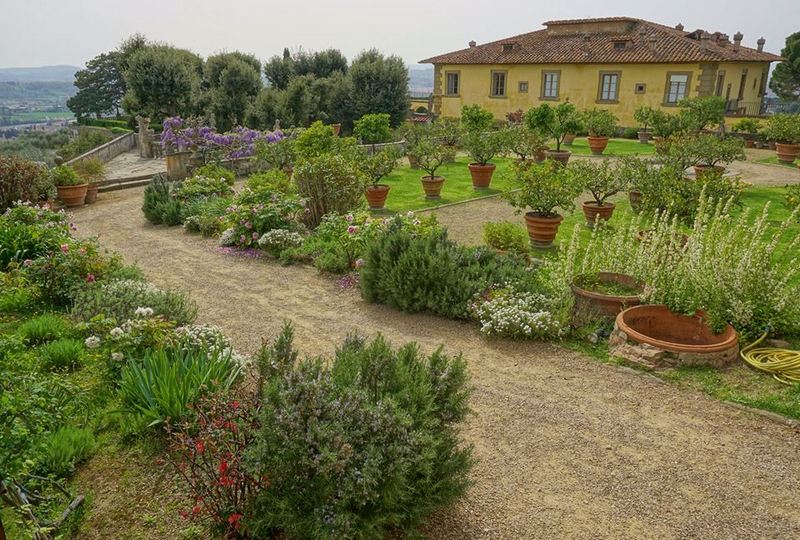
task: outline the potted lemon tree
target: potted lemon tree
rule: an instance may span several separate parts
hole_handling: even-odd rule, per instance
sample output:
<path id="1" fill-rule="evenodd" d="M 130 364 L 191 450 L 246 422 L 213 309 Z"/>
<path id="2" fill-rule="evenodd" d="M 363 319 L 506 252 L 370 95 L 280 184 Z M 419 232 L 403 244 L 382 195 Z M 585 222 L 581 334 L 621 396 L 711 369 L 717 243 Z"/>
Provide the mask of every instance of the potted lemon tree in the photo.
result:
<path id="1" fill-rule="evenodd" d="M 593 155 L 602 155 L 608 144 L 610 137 L 614 135 L 617 127 L 617 117 L 607 110 L 594 108 L 584 111 L 582 118 L 583 123 L 588 132 L 587 143 Z"/>
<path id="2" fill-rule="evenodd" d="M 390 190 L 390 185 L 378 183 L 394 170 L 400 157 L 400 151 L 395 147 L 388 147 L 371 154 L 362 151 L 359 161 L 359 167 L 369 182 L 365 190 L 365 196 L 371 210 L 379 210 L 383 209 Z"/>
<path id="3" fill-rule="evenodd" d="M 513 176 L 510 189 L 502 194 L 519 213 L 525 211 L 524 217 L 531 242 L 534 246 L 545 248 L 552 247 L 560 225 L 564 218 L 558 211 L 571 212 L 574 208 L 574 201 L 581 191 L 581 186 L 572 171 L 552 159 L 540 164 L 525 162 L 512 164 Z"/>
<path id="4" fill-rule="evenodd" d="M 546 152 L 547 157 L 565 165 L 568 163 L 571 153 L 560 149 L 567 135 L 581 130 L 582 125 L 578 114 L 572 103 L 565 102 L 553 107 L 546 103 L 531 109 L 525 114 L 525 124 L 532 130 L 538 132 L 555 140 L 556 150 L 550 150 Z"/>
<path id="5" fill-rule="evenodd" d="M 763 131 L 764 135 L 768 141 L 774 141 L 778 160 L 784 163 L 790 164 L 794 162 L 800 154 L 800 114 L 776 114 L 768 118 L 766 126 Z"/>
<path id="6" fill-rule="evenodd" d="M 502 149 L 502 134 L 495 131 L 493 132 L 469 132 L 464 139 L 464 145 L 472 160 L 472 162 L 468 165 L 470 172 L 474 189 L 479 190 L 489 188 L 496 165 L 490 162 Z"/>
<path id="7" fill-rule="evenodd" d="M 52 178 L 57 190 L 58 199 L 67 207 L 77 207 L 84 205 L 88 186 L 88 182 L 80 177 L 69 165 L 58 165 L 51 170 Z"/>
<path id="8" fill-rule="evenodd" d="M 609 221 L 614 211 L 615 204 L 607 200 L 627 188 L 626 182 L 627 176 L 620 171 L 617 167 L 613 167 L 609 161 L 603 160 L 599 162 L 581 161 L 573 163 L 571 170 L 576 182 L 592 195 L 592 200 L 583 202 L 582 209 L 586 219 L 586 223 L 589 228 L 593 228 L 597 223 Z"/>
<path id="9" fill-rule="evenodd" d="M 633 116 L 635 120 L 639 123 L 640 127 L 637 133 L 639 142 L 643 144 L 648 144 L 652 136 L 650 129 L 655 112 L 654 108 L 647 106 L 643 106 L 635 109 Z"/>
<path id="10" fill-rule="evenodd" d="M 427 199 L 439 199 L 442 187 L 445 180 L 444 177 L 436 175 L 436 171 L 445 163 L 452 161 L 454 154 L 454 149 L 450 146 L 443 143 L 437 138 L 430 138 L 426 137 L 421 139 L 410 152 L 416 158 L 419 168 L 428 174 L 421 177 L 423 188 Z"/>

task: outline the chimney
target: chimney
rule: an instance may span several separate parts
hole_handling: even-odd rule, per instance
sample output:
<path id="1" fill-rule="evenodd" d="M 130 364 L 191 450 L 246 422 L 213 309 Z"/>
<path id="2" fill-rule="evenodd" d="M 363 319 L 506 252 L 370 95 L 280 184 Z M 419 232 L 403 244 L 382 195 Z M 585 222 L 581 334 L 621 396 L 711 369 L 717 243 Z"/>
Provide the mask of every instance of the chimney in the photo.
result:
<path id="1" fill-rule="evenodd" d="M 763 52 L 763 49 L 766 42 L 765 38 L 761 37 L 757 42 L 757 48 L 758 52 Z"/>
<path id="2" fill-rule="evenodd" d="M 700 35 L 700 50 L 703 52 L 707 52 L 709 49 L 709 45 L 711 38 L 711 34 L 706 31 L 702 31 Z"/>
<path id="3" fill-rule="evenodd" d="M 476 41 L 472 40 L 468 43 L 468 44 L 470 48 L 474 48 L 476 45 Z"/>
<path id="4" fill-rule="evenodd" d="M 675 27 L 676 30 L 680 31 L 684 31 L 684 26 L 682 23 L 678 23 Z"/>
<path id="5" fill-rule="evenodd" d="M 589 56 L 590 52 L 590 46 L 591 38 L 590 34 L 586 33 L 583 37 L 581 48 L 584 54 L 584 56 Z"/>
<path id="6" fill-rule="evenodd" d="M 734 40 L 734 44 L 733 48 L 735 52 L 739 52 L 743 38 L 743 34 L 741 32 L 737 32 L 734 36 L 733 38 Z"/>
<path id="7" fill-rule="evenodd" d="M 648 45 L 648 49 L 653 53 L 657 53 L 656 46 L 657 40 L 655 36 L 654 35 L 650 35 L 647 40 Z"/>
<path id="8" fill-rule="evenodd" d="M 721 47 L 726 48 L 730 43 L 729 36 L 726 34 L 720 34 L 718 38 L 718 43 Z"/>

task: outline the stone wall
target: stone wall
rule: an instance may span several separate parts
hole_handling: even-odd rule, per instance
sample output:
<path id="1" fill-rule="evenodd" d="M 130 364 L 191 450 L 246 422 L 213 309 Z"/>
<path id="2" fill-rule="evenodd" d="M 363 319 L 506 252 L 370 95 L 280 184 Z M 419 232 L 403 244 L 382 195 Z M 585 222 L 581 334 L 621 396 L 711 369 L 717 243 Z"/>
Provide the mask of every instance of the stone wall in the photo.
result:
<path id="1" fill-rule="evenodd" d="M 83 160 L 91 158 L 97 158 L 106 163 L 115 157 L 136 147 L 137 143 L 136 133 L 131 132 L 125 134 L 89 151 L 66 162 L 67 165 L 71 165 Z"/>

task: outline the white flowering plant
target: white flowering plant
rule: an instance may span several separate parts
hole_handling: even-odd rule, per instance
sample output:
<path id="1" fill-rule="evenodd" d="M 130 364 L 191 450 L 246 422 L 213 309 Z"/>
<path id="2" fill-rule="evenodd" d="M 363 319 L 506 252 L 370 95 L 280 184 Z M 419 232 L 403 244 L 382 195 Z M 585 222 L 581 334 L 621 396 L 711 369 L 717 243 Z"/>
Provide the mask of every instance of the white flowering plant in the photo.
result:
<path id="1" fill-rule="evenodd" d="M 283 251 L 290 248 L 297 248 L 303 244 L 304 238 L 299 232 L 282 229 L 273 229 L 264 234 L 258 241 L 258 247 L 277 257 Z"/>
<path id="2" fill-rule="evenodd" d="M 486 292 L 477 296 L 471 307 L 471 311 L 480 324 L 481 332 L 489 336 L 519 339 L 557 339 L 565 335 L 568 329 L 569 321 L 567 314 L 558 300 L 540 293 L 521 290 L 511 285 L 507 285 L 493 288 Z"/>

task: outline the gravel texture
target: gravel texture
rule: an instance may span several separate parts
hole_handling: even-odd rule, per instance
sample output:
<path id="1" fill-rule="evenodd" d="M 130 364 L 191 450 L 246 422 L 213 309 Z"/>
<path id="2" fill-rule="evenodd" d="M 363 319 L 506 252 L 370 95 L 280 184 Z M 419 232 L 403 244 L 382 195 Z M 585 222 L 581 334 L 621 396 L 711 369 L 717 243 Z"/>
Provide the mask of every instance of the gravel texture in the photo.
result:
<path id="1" fill-rule="evenodd" d="M 411 315 L 363 302 L 356 291 L 340 291 L 334 280 L 306 267 L 283 267 L 274 262 L 226 256 L 215 249 L 215 242 L 184 233 L 182 229 L 148 225 L 140 212 L 142 189 L 103 194 L 96 204 L 73 213 L 81 235 L 98 235 L 104 246 L 122 253 L 128 262 L 137 262 L 156 285 L 178 288 L 190 294 L 200 306 L 200 321 L 220 325 L 241 351 L 254 351 L 263 339 L 272 339 L 287 318 L 295 323 L 297 345 L 304 353 L 328 355 L 348 332 L 356 331 L 368 336 L 381 332 L 396 344 L 415 340 L 428 352 L 443 344 L 447 353 L 464 353 L 474 380 L 473 414 L 464 429 L 464 440 L 473 445 L 479 462 L 472 474 L 474 484 L 463 502 L 433 518 L 427 532 L 432 539 L 608 538 L 800 538 L 800 439 L 795 429 L 628 370 L 622 370 L 550 344 L 486 340 L 473 324 L 446 320 L 428 315 Z M 492 200 L 451 207 L 439 213 L 444 223 L 464 223 L 468 216 L 497 219 L 502 218 L 485 212 L 509 212 L 508 206 Z M 153 527 L 152 537 L 145 528 L 137 538 L 161 538 Z M 151 501 L 156 513 L 158 499 Z"/>

